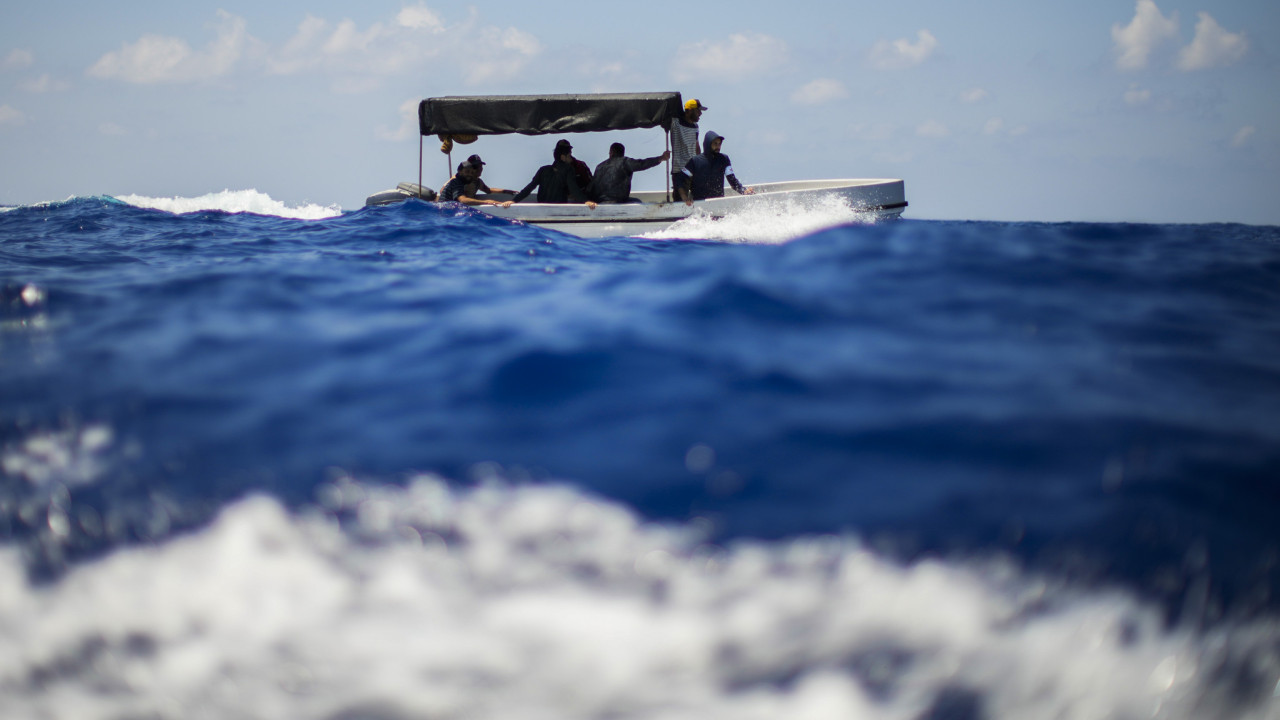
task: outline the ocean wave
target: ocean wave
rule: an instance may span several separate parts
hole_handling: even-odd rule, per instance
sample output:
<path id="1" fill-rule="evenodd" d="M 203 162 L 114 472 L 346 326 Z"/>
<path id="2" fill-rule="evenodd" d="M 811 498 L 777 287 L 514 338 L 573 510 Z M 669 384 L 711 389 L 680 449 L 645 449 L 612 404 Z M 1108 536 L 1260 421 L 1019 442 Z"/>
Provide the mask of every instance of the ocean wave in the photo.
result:
<path id="1" fill-rule="evenodd" d="M 249 213 L 294 219 L 317 220 L 340 216 L 343 210 L 335 205 L 306 204 L 295 206 L 290 206 L 254 189 L 234 191 L 226 190 L 191 198 L 181 197 L 161 198 L 136 195 L 121 195 L 114 198 L 134 206 L 181 214 L 212 210 L 233 213 Z"/>
<path id="2" fill-rule="evenodd" d="M 1276 624 L 1222 625 L 1206 633 L 1163 626 L 1157 610 L 1121 593 L 1073 590 L 1001 562 L 923 561 L 905 565 L 882 558 L 851 537 L 815 536 L 720 546 L 705 544 L 699 522 L 662 526 L 643 523 L 624 507 L 561 485 L 517 486 L 487 480 L 471 490 L 456 490 L 431 475 L 394 488 L 338 476 L 318 489 L 318 503 L 295 514 L 263 495 L 234 502 L 203 530 L 149 547 L 123 548 L 43 586 L 27 582 L 17 550 L 0 550 L 0 712 L 7 716 L 106 718 L 155 714 L 176 717 L 470 717 L 929 718 L 1262 717 L 1279 669 Z"/>

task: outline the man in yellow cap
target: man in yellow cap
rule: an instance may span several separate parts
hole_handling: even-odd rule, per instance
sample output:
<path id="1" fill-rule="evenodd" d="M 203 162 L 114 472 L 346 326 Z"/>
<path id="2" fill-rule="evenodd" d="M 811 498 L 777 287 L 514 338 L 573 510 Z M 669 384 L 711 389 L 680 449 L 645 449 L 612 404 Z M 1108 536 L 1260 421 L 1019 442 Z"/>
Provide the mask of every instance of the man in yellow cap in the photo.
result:
<path id="1" fill-rule="evenodd" d="M 702 152 L 698 142 L 699 129 L 698 122 L 703 111 L 709 109 L 697 99 L 690 99 L 684 103 L 684 114 L 672 123 L 670 132 L 672 160 L 672 188 L 680 188 L 686 180 L 682 170 L 691 158 Z"/>

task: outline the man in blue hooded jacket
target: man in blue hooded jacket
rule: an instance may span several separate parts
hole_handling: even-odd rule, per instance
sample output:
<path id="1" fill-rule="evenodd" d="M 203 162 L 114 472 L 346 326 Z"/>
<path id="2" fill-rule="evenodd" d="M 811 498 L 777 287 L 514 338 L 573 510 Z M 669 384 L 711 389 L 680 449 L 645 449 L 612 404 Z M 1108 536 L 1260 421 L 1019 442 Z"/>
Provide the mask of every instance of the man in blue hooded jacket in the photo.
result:
<path id="1" fill-rule="evenodd" d="M 693 201 L 724 196 L 724 183 L 727 178 L 732 187 L 740 194 L 747 195 L 754 194 L 753 188 L 743 186 L 736 177 L 728 156 L 721 152 L 723 137 L 712 131 L 708 131 L 703 142 L 703 152 L 690 158 L 683 169 L 684 180 L 677 187 L 680 196 L 686 205 L 692 205 Z"/>

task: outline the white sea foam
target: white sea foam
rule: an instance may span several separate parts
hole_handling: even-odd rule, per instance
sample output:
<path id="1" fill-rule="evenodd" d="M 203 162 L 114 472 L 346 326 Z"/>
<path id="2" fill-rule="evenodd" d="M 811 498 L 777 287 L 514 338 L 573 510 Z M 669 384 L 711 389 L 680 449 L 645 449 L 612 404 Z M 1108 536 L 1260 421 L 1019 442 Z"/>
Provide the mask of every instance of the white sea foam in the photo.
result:
<path id="1" fill-rule="evenodd" d="M 91 425 L 87 427 L 34 434 L 17 444 L 0 448 L 0 467 L 9 477 L 25 479 L 30 485 L 37 487 L 66 486 L 71 487 L 95 483 L 109 463 L 108 454 L 113 443 L 113 431 L 105 425 Z"/>
<path id="2" fill-rule="evenodd" d="M 924 562 L 905 567 L 878 557 L 852 539 L 827 537 L 717 548 L 699 544 L 695 526 L 666 528 L 643 524 L 623 508 L 562 486 L 521 487 L 487 486 L 463 493 L 427 477 L 403 489 L 364 485 L 343 479 L 323 487 L 319 508 L 293 515 L 273 500 L 256 496 L 230 506 L 204 531 L 155 546 L 125 549 L 77 568 L 53 584 L 33 586 L 25 579 L 17 550 L 0 551 L 0 717 L 345 718 L 793 718 L 922 718 L 1266 717 L 1265 698 L 1239 707 L 1213 691 L 1220 667 L 1244 656 L 1259 678 L 1276 677 L 1275 626 L 1218 631 L 1213 636 L 1161 629 L 1154 611 L 1123 595 L 1074 595 L 1006 566 Z"/>
<path id="3" fill-rule="evenodd" d="M 876 220 L 876 214 L 855 209 L 843 198 L 836 196 L 822 196 L 804 199 L 786 196 L 766 198 L 718 219 L 705 214 L 691 216 L 663 230 L 642 235 L 647 238 L 694 238 L 753 244 L 780 244 L 828 227 L 849 224 L 873 224 Z"/>
<path id="4" fill-rule="evenodd" d="M 316 204 L 308 204 L 297 206 L 288 206 L 266 194 L 251 190 L 227 190 L 191 198 L 179 197 L 159 198 L 136 195 L 124 195 L 115 197 L 120 201 L 140 207 L 163 210 L 171 213 L 180 214 L 211 210 L 217 210 L 232 213 L 242 212 L 307 220 L 322 219 L 339 216 L 342 209 L 335 205 L 324 206 Z"/>

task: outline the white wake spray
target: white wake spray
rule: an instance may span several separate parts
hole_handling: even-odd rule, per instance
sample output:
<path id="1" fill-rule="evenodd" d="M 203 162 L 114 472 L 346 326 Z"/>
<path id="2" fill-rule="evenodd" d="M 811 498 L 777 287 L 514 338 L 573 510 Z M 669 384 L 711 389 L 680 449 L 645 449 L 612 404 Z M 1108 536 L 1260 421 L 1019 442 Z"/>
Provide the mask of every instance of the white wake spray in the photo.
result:
<path id="1" fill-rule="evenodd" d="M 739 720 L 968 718 L 1265 717 L 1266 708 L 1215 694 L 1225 668 L 1247 665 L 1259 678 L 1276 676 L 1276 629 L 1271 625 L 1201 634 L 1163 629 L 1154 610 L 1122 594 L 1076 593 L 1006 565 L 928 561 L 906 566 L 884 560 L 851 538 L 827 537 L 716 547 L 701 543 L 696 526 L 659 527 L 642 523 L 626 509 L 565 486 L 486 486 L 463 492 L 427 476 L 402 488 L 367 485 L 343 477 L 321 487 L 319 506 L 297 515 L 264 496 L 231 504 L 203 531 L 148 547 L 130 547 L 76 568 L 50 585 L 28 583 L 17 550 L 0 551 L 0 717 L 122 717 L 297 718 L 721 718 Z"/>
<path id="2" fill-rule="evenodd" d="M 233 213 L 248 213 L 296 219 L 313 220 L 335 217 L 341 215 L 342 209 L 335 205 L 324 206 L 316 204 L 308 204 L 291 207 L 255 189 L 237 191 L 227 190 L 191 198 L 179 197 L 159 198 L 136 195 L 116 196 L 117 200 L 140 207 L 180 214 L 211 210 Z"/>
<path id="3" fill-rule="evenodd" d="M 704 214 L 691 216 L 661 231 L 645 234 L 640 237 L 662 239 L 695 238 L 747 244 L 781 244 L 829 227 L 850 224 L 874 224 L 877 216 L 873 213 L 858 210 L 850 205 L 846 199 L 836 196 L 822 196 L 804 199 L 784 195 L 776 197 L 763 198 L 745 208 L 732 212 L 720 219 Z"/>

